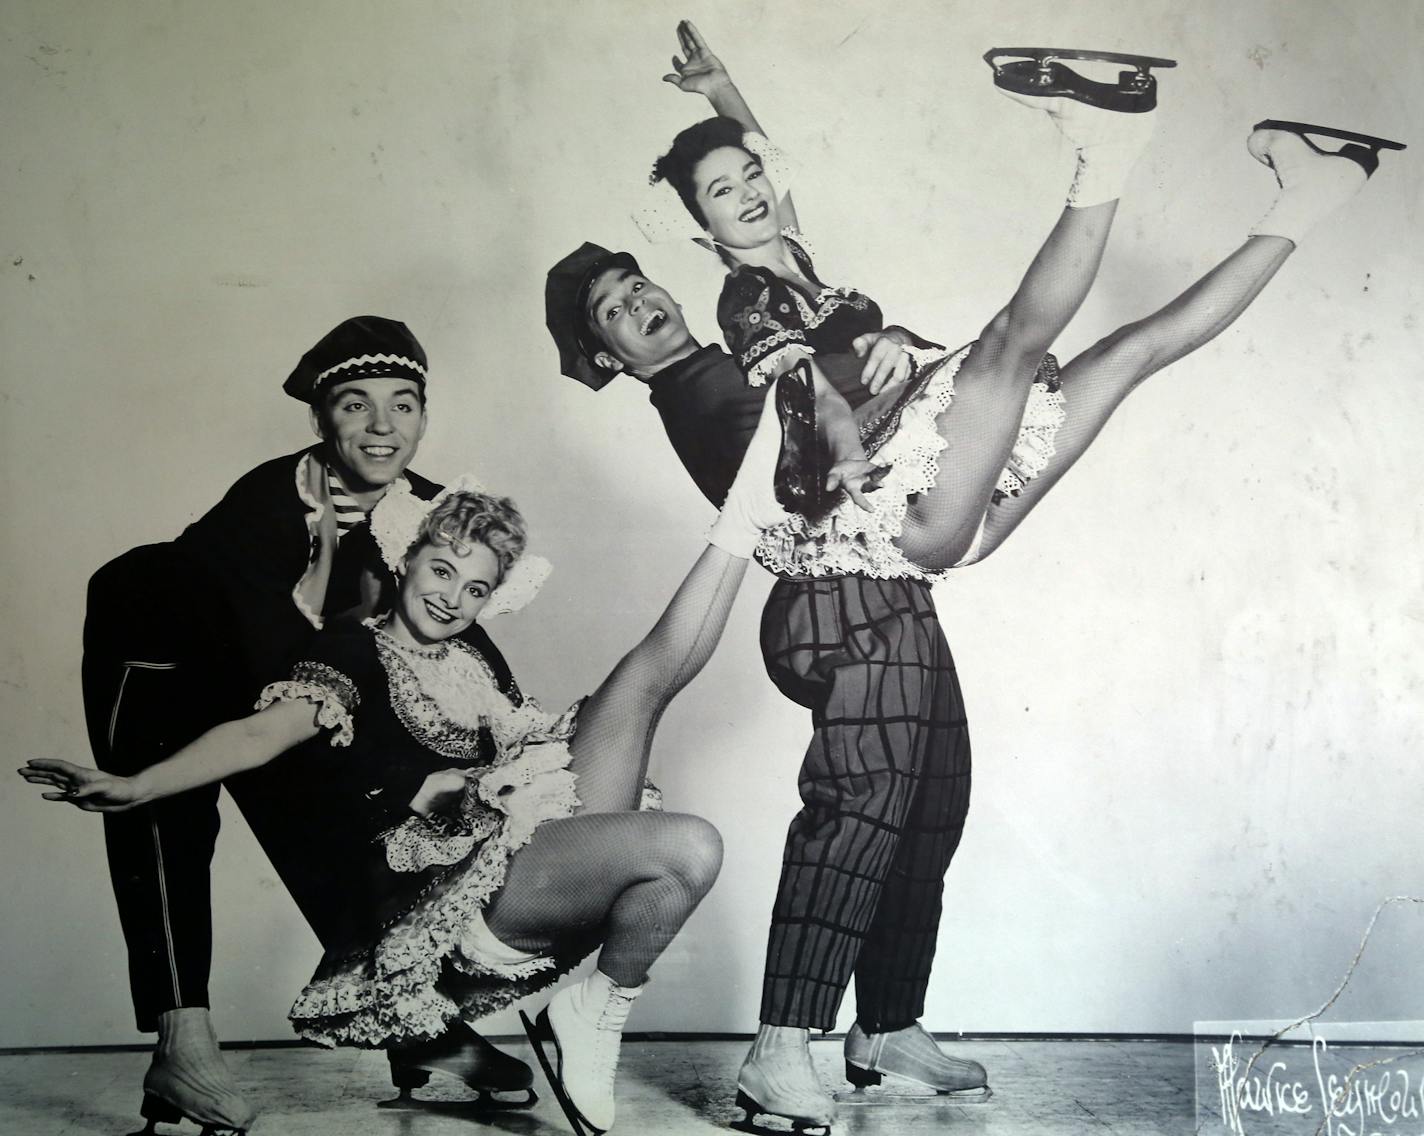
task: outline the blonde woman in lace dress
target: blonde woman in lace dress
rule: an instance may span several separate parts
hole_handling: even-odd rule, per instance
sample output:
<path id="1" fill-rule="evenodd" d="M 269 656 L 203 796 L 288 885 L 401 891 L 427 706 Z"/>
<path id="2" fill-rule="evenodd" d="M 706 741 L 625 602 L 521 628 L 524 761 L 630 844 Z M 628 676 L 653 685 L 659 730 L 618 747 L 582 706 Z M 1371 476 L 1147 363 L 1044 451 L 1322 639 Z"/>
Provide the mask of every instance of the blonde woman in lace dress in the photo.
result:
<path id="1" fill-rule="evenodd" d="M 328 936 L 321 965 L 290 1011 L 298 1033 L 324 1044 L 395 1048 L 408 1066 L 457 1019 L 474 1020 L 548 984 L 601 941 L 596 971 L 559 992 L 528 1028 L 538 1047 L 554 1041 L 559 1058 L 543 1062 L 571 1124 L 603 1132 L 614 1121 L 613 1083 L 623 1022 L 652 965 L 706 893 L 721 867 L 721 837 L 697 816 L 660 811 L 645 778 L 654 729 L 670 699 L 698 673 L 718 641 L 761 528 L 784 517 L 769 488 L 777 444 L 774 419 L 768 414 L 705 548 L 658 621 L 589 697 L 559 715 L 500 690 L 484 662 L 455 637 L 482 613 L 517 608 L 543 578 L 524 548 L 524 523 L 510 501 L 458 486 L 427 505 L 406 493 L 383 500 L 371 524 L 397 566 L 400 593 L 382 621 L 322 633 L 284 680 L 268 685 L 253 716 L 218 726 L 172 757 L 127 779 L 59 761 L 33 760 L 20 775 L 49 789 L 44 797 L 96 812 L 120 811 L 255 767 L 308 742 L 304 759 L 322 762 L 329 792 L 311 803 L 312 854 L 329 862 L 334 904 L 349 912 L 343 929 Z"/>

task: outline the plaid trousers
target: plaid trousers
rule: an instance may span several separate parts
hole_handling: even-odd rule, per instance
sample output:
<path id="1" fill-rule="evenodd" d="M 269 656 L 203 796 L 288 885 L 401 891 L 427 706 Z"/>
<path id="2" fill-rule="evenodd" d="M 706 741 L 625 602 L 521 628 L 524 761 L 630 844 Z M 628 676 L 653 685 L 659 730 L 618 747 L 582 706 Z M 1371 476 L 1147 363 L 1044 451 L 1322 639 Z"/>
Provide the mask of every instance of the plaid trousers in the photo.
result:
<path id="1" fill-rule="evenodd" d="M 845 577 L 777 581 L 762 612 L 761 643 L 768 674 L 786 696 L 812 710 L 814 733 L 798 777 L 803 807 L 790 824 L 769 935 L 761 1013 L 762 1023 L 830 1030 L 852 973 L 856 978 L 857 1020 L 868 1033 L 900 1029 L 921 1017 L 941 912 L 943 878 L 962 834 L 970 796 L 970 748 L 966 717 L 954 667 L 926 582 Z"/>

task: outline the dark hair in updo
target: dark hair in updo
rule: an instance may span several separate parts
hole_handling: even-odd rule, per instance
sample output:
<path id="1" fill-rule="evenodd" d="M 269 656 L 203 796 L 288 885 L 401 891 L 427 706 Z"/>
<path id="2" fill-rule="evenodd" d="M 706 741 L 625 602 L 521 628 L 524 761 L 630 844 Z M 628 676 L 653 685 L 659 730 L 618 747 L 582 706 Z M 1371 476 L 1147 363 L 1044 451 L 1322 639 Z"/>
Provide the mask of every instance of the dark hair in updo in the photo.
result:
<path id="1" fill-rule="evenodd" d="M 511 499 L 470 491 L 451 492 L 429 512 L 412 547 L 412 552 L 425 543 L 453 546 L 460 552 L 459 544 L 484 543 L 497 557 L 501 581 L 524 550 L 526 542 L 526 523 Z"/>
<path id="2" fill-rule="evenodd" d="M 696 123 L 677 134 L 670 149 L 655 162 L 650 180 L 654 184 L 664 179 L 675 189 L 686 208 L 699 225 L 705 226 L 706 218 L 696 198 L 694 172 L 697 165 L 711 152 L 724 147 L 739 148 L 753 157 L 744 142 L 745 128 L 734 118 L 719 116 Z"/>

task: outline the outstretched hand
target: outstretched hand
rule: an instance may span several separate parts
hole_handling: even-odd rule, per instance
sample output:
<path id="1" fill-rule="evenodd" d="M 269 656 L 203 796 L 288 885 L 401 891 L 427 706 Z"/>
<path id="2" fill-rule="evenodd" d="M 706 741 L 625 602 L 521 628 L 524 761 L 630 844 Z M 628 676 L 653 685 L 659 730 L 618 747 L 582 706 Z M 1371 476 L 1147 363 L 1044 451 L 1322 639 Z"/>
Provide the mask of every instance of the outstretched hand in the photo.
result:
<path id="1" fill-rule="evenodd" d="M 862 510 L 871 511 L 873 506 L 867 495 L 881 488 L 880 484 L 890 467 L 861 459 L 846 459 L 833 464 L 828 473 L 826 487 L 829 492 L 843 489 Z"/>
<path id="2" fill-rule="evenodd" d="M 133 783 L 129 778 L 113 776 L 96 769 L 79 766 L 58 759 L 33 759 L 17 771 L 22 778 L 34 784 L 52 787 L 55 791 L 42 794 L 44 800 L 69 803 L 85 811 L 96 812 L 118 812 L 127 810 L 139 803 Z"/>
<path id="3" fill-rule="evenodd" d="M 671 61 L 674 71 L 663 76 L 663 80 L 676 86 L 683 91 L 709 97 L 713 91 L 730 83 L 731 79 L 724 65 L 710 50 L 701 35 L 690 21 L 685 20 L 678 23 L 677 34 L 685 60 L 674 55 Z"/>

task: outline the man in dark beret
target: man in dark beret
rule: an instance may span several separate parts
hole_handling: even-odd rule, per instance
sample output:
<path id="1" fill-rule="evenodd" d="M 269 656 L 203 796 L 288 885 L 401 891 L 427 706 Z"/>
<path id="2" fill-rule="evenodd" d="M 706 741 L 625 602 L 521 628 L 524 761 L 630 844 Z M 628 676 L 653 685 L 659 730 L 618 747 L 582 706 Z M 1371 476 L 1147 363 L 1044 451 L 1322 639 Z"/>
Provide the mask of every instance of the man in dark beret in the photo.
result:
<path id="1" fill-rule="evenodd" d="M 407 470 L 426 428 L 426 354 L 405 324 L 373 315 L 344 320 L 306 353 L 283 385 L 286 393 L 307 404 L 318 444 L 266 462 L 241 477 L 217 504 L 170 543 L 137 547 L 102 567 L 90 581 L 84 637 L 83 688 L 91 744 L 99 768 L 125 775 L 157 762 L 217 723 L 249 713 L 261 687 L 285 674 L 295 654 L 328 619 L 372 615 L 391 581 L 366 517 L 390 486 L 403 478 L 417 497 L 430 500 L 442 487 Z M 187 1117 L 201 1124 L 243 1131 L 255 1117 L 222 1059 L 209 1016 L 207 987 L 212 937 L 209 865 L 219 824 L 216 785 L 104 819 L 108 857 L 125 940 L 138 1029 L 159 1035 L 144 1087 L 143 1114 L 152 1121 Z M 325 835 L 314 773 L 292 755 L 233 780 L 227 786 L 318 937 L 339 917 L 303 851 Z M 423 1084 L 436 1064 L 482 1090 L 528 1089 L 532 1071 L 458 1023 L 445 1037 L 389 1053 L 394 1081 L 403 1090 Z M 503 689 L 515 691 L 507 664 L 477 624 L 463 636 L 486 658 Z M 400 823 L 406 803 L 376 799 L 370 807 Z"/>

